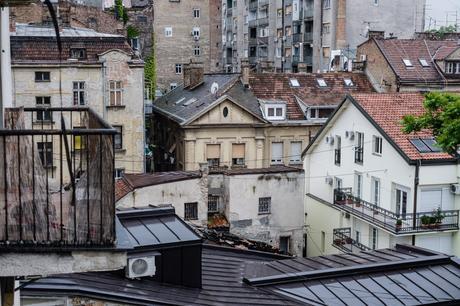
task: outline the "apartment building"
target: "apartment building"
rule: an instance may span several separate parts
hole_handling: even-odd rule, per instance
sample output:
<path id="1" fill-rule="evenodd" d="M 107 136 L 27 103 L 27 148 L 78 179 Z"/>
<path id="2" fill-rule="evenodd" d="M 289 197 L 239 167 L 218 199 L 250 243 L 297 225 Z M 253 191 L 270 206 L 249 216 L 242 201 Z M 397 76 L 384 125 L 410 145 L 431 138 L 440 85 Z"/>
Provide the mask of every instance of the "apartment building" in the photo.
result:
<path id="1" fill-rule="evenodd" d="M 13 92 L 13 106 L 38 107 L 44 109 L 31 119 L 34 127 L 47 127 L 52 128 L 61 125 L 59 113 L 48 111 L 49 107 L 74 107 L 73 125 L 77 121 L 84 122 L 77 109 L 90 107 L 101 117 L 110 123 L 118 132 L 115 138 L 115 160 L 116 176 L 120 176 L 123 172 L 135 173 L 144 172 L 144 62 L 134 55 L 124 36 L 100 33 L 88 29 L 67 27 L 61 29 L 62 53 L 61 60 L 56 45 L 56 37 L 53 27 L 15 24 L 11 36 L 11 41 Z M 58 142 L 51 143 L 45 139 L 40 141 L 41 158 L 47 164 L 48 174 L 55 178 L 59 177 L 60 167 L 53 158 L 59 151 Z M 79 156 L 85 147 L 86 137 L 81 137 L 68 144 L 74 154 Z"/>
<path id="2" fill-rule="evenodd" d="M 348 60 L 355 58 L 357 46 L 368 38 L 374 32 L 385 31 L 401 38 L 411 38 L 415 32 L 423 31 L 425 11 L 425 0 L 397 0 L 393 1 L 369 0 L 251 0 L 243 1 L 223 0 L 222 5 L 222 52 L 225 71 L 241 71 L 241 58 L 249 58 L 251 65 L 264 69 L 282 72 L 306 72 L 348 70 Z"/>
<path id="3" fill-rule="evenodd" d="M 216 1 L 206 0 L 174 1 L 176 0 L 160 0 L 154 2 L 154 16 L 153 27 L 155 32 L 154 36 L 154 48 L 156 68 L 157 88 L 164 92 L 168 91 L 178 86 L 182 81 L 182 77 L 183 65 L 192 62 L 190 61 L 202 63 L 206 73 L 222 71 L 221 60 L 221 34 L 220 3 Z"/>
<path id="4" fill-rule="evenodd" d="M 460 254 L 459 226 L 460 191 L 459 180 L 459 159 L 439 150 L 431 132 L 425 131 L 415 134 L 404 134 L 401 129 L 401 117 L 410 114 L 419 115 L 423 113 L 424 96 L 418 93 L 395 93 L 391 94 L 354 94 L 346 98 L 303 154 L 306 179 L 306 224 L 308 239 L 307 254 L 311 255 L 385 248 L 400 243 L 412 244 L 448 254 Z"/>

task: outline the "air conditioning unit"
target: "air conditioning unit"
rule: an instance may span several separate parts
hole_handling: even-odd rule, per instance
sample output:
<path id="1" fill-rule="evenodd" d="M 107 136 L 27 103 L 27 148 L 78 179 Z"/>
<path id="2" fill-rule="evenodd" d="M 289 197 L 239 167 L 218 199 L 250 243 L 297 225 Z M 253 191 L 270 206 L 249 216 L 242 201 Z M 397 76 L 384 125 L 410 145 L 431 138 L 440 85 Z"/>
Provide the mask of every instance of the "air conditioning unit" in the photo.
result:
<path id="1" fill-rule="evenodd" d="M 139 278 L 144 277 L 151 276 L 155 275 L 156 271 L 155 260 L 155 256 L 145 256 L 147 257 L 142 257 L 128 258 L 128 264 L 125 269 L 125 273 L 126 277 L 131 278 Z"/>
<path id="2" fill-rule="evenodd" d="M 460 195 L 460 184 L 451 184 L 450 189 L 451 193 L 455 194 L 456 195 Z"/>
<path id="3" fill-rule="evenodd" d="M 333 145 L 334 143 L 334 138 L 331 134 L 330 136 L 326 136 L 325 140 L 327 144 Z"/>
<path id="4" fill-rule="evenodd" d="M 328 177 L 325 178 L 325 183 L 331 186 L 333 185 L 333 178 L 328 176 Z"/>
<path id="5" fill-rule="evenodd" d="M 345 137 L 351 140 L 355 139 L 354 138 L 354 131 L 346 131 L 345 133 Z"/>

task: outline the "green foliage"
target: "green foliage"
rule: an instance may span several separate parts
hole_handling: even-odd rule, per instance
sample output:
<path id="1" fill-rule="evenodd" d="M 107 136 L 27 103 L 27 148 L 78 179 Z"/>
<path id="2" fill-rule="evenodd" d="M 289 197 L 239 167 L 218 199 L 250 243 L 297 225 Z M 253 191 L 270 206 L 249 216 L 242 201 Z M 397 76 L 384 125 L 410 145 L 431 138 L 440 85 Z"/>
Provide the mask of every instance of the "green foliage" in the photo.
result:
<path id="1" fill-rule="evenodd" d="M 129 18 L 127 9 L 123 6 L 123 4 L 122 0 L 115 0 L 115 5 L 114 9 L 115 15 L 118 20 L 122 20 L 125 25 L 128 22 Z"/>
<path id="2" fill-rule="evenodd" d="M 426 94 L 424 103 L 425 113 L 419 116 L 408 115 L 404 117 L 402 121 L 403 127 L 403 132 L 407 134 L 420 131 L 424 129 L 432 130 L 434 136 L 438 144 L 444 151 L 454 155 L 458 155 L 458 151 L 460 144 L 460 95 L 448 93 L 433 93 L 435 92 Z"/>
<path id="3" fill-rule="evenodd" d="M 122 20 L 125 25 L 127 25 L 125 24 L 129 21 L 129 17 L 127 9 L 124 7 L 123 6 L 123 11 Z"/>
<path id="4" fill-rule="evenodd" d="M 127 35 L 128 39 L 133 39 L 131 38 L 139 37 L 140 34 L 139 29 L 132 25 L 129 25 L 127 28 Z"/>
<path id="5" fill-rule="evenodd" d="M 429 31 L 429 33 L 433 33 L 435 37 L 439 39 L 443 39 L 446 34 L 452 33 L 456 33 L 457 31 L 457 25 L 451 25 L 449 26 L 442 26 L 438 29 L 433 29 Z"/>
<path id="6" fill-rule="evenodd" d="M 155 98 L 156 76 L 156 71 L 155 58 L 154 49 L 152 48 L 151 52 L 145 60 L 144 72 L 145 74 L 145 86 L 149 91 L 150 98 L 149 96 L 149 98 L 153 100 Z M 154 37 L 152 37 L 152 41 L 154 41 Z"/>

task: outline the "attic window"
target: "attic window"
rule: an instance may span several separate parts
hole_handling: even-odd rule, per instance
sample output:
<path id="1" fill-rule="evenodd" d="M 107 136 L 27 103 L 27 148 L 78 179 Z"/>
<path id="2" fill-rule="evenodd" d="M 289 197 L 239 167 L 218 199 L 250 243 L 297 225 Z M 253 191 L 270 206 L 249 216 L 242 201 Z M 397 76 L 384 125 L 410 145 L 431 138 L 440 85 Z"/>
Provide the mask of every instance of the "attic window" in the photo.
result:
<path id="1" fill-rule="evenodd" d="M 317 82 L 320 87 L 327 87 L 327 84 L 325 80 L 321 78 L 317 79 Z"/>
<path id="2" fill-rule="evenodd" d="M 407 67 L 413 67 L 413 65 L 409 59 L 403 59 L 404 65 Z"/>
<path id="3" fill-rule="evenodd" d="M 187 106 L 197 101 L 197 100 L 196 98 L 192 98 L 188 100 L 183 104 L 183 106 Z"/>
<path id="4" fill-rule="evenodd" d="M 428 67 L 430 66 L 428 62 L 424 59 L 420 58 L 419 60 L 420 64 L 424 67 Z"/>
<path id="5" fill-rule="evenodd" d="M 353 79 L 347 78 L 344 79 L 345 86 L 350 87 L 354 86 L 354 84 L 352 80 Z"/>
<path id="6" fill-rule="evenodd" d="M 290 86 L 293 87 L 300 87 L 300 84 L 297 79 L 290 79 Z"/>
<path id="7" fill-rule="evenodd" d="M 438 146 L 436 141 L 432 138 L 413 138 L 415 139 L 410 139 L 410 141 L 416 148 L 420 153 L 430 153 L 434 152 L 434 153 L 442 151 L 440 147 Z"/>
<path id="8" fill-rule="evenodd" d="M 175 102 L 176 105 L 182 103 L 184 100 L 185 102 L 185 97 L 180 98 L 178 101 Z"/>
<path id="9" fill-rule="evenodd" d="M 71 53 L 70 55 L 72 59 L 85 59 L 86 57 L 86 49 L 82 48 L 73 48 L 75 49 L 71 49 Z"/>
<path id="10" fill-rule="evenodd" d="M 267 104 L 265 105 L 265 109 L 266 119 L 271 120 L 285 120 L 286 106 L 285 104 L 278 103 L 276 104 Z"/>

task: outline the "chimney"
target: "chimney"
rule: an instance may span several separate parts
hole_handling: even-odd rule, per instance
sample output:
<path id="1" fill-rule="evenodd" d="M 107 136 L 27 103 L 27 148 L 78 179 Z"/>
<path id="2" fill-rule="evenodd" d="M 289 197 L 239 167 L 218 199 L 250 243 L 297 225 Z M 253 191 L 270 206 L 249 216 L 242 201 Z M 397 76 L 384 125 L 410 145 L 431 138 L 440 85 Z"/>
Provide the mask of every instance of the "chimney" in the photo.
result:
<path id="1" fill-rule="evenodd" d="M 204 83 L 204 69 L 201 63 L 193 63 L 191 60 L 189 64 L 184 64 L 183 70 L 184 82 L 184 88 L 191 90 L 192 90 L 200 85 Z"/>
<path id="2" fill-rule="evenodd" d="M 385 37 L 385 31 L 381 31 L 369 30 L 368 33 L 368 38 L 371 39 L 373 38 L 378 39 L 384 39 Z"/>
<path id="3" fill-rule="evenodd" d="M 249 82 L 250 68 L 249 61 L 247 58 L 243 58 L 241 61 L 241 81 L 245 88 L 249 88 L 250 87 Z"/>

